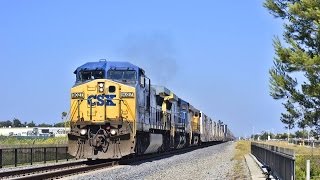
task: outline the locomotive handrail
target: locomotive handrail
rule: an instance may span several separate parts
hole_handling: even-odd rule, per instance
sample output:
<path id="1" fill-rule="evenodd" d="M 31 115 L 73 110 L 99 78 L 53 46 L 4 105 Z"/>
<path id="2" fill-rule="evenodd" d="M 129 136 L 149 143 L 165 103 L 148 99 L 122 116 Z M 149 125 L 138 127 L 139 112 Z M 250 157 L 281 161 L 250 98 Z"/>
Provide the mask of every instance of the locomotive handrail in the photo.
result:
<path id="1" fill-rule="evenodd" d="M 92 121 L 92 99 L 90 99 L 90 121 Z M 78 110 L 78 112 L 81 112 L 79 110 Z M 79 103 L 78 106 L 80 106 Z M 78 114 L 79 114 L 79 113 L 78 113 Z"/>
<path id="2" fill-rule="evenodd" d="M 135 118 L 129 105 L 127 104 L 126 100 L 121 99 L 120 102 L 120 104 L 122 100 L 123 101 L 125 106 L 126 106 L 130 114 L 133 118 Z M 130 128 L 132 132 L 135 130 L 135 126 L 134 129 L 134 130 L 131 128 L 130 124 L 126 118 L 127 123 L 128 123 Z M 135 120 L 137 119 L 133 119 Z M 134 122 L 133 125 L 134 126 Z"/>
<path id="3" fill-rule="evenodd" d="M 71 104 L 71 107 L 69 111 L 68 116 L 66 119 L 70 118 L 68 119 L 71 121 L 72 120 L 77 109 L 72 107 L 76 104 L 76 101 L 72 101 L 74 102 Z M 73 112 L 70 111 L 73 109 Z"/>

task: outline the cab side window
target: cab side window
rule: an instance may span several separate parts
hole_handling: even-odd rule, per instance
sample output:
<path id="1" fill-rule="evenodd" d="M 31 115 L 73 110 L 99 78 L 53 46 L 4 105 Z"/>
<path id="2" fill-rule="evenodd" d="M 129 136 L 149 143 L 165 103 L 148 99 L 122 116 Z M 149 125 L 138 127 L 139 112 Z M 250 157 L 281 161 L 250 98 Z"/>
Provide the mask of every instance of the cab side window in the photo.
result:
<path id="1" fill-rule="evenodd" d="M 140 77 L 140 86 L 144 88 L 145 86 L 145 77 L 146 76 L 142 75 Z"/>
<path id="2" fill-rule="evenodd" d="M 142 69 L 139 69 L 139 75 L 140 79 L 139 77 L 140 85 L 140 86 L 144 88 L 145 86 L 145 77 L 144 73 Z"/>

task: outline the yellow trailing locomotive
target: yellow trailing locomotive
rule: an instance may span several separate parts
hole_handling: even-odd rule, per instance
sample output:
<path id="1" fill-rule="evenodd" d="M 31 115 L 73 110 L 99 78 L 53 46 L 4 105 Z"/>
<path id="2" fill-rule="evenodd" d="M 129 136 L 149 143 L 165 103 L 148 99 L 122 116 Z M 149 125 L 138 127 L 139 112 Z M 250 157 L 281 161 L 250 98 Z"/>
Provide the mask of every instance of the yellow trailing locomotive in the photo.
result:
<path id="1" fill-rule="evenodd" d="M 69 154 L 77 158 L 100 159 L 113 159 L 132 154 L 144 154 L 165 151 L 175 148 L 182 148 L 197 145 L 203 142 L 216 141 L 227 141 L 232 139 L 233 137 L 227 126 L 213 121 L 202 112 L 194 107 L 189 103 L 180 98 L 171 91 L 165 87 L 152 85 L 150 80 L 146 75 L 143 69 L 128 62 L 118 62 L 101 61 L 97 62 L 89 62 L 77 68 L 74 72 L 76 76 L 76 81 L 71 90 L 70 119 L 71 132 L 68 135 L 68 146 Z"/>

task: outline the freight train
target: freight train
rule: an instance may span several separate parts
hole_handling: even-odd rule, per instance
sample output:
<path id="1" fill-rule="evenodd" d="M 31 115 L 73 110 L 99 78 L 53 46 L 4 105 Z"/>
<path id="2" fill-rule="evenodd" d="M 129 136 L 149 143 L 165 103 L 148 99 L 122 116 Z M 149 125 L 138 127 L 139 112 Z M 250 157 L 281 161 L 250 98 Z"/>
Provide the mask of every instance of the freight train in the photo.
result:
<path id="1" fill-rule="evenodd" d="M 117 159 L 129 155 L 139 155 L 166 151 L 193 146 L 208 142 L 215 141 L 219 142 L 232 140 L 233 136 L 226 124 L 214 121 L 203 112 L 193 106 L 188 102 L 179 97 L 173 92 L 166 87 L 153 85 L 143 69 L 137 66 L 127 62 L 112 62 L 99 60 L 98 62 L 89 62 L 77 68 L 74 72 L 76 79 L 75 83 L 71 89 L 71 100 L 69 116 L 71 129 L 68 135 L 68 150 L 69 154 L 77 158 L 98 159 Z"/>

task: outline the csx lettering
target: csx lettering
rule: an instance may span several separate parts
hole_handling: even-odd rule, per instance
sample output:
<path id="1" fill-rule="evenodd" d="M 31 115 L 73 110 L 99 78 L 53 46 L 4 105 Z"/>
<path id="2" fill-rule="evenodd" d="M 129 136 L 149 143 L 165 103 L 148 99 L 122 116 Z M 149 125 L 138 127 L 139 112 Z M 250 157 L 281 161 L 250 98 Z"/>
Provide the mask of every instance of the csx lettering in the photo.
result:
<path id="1" fill-rule="evenodd" d="M 88 105 L 96 106 L 94 105 L 100 106 L 104 106 L 104 105 L 109 106 L 113 106 L 117 105 L 112 101 L 116 96 L 117 95 L 107 95 L 101 94 L 103 95 L 90 95 L 89 94 L 88 99 L 87 101 Z"/>

